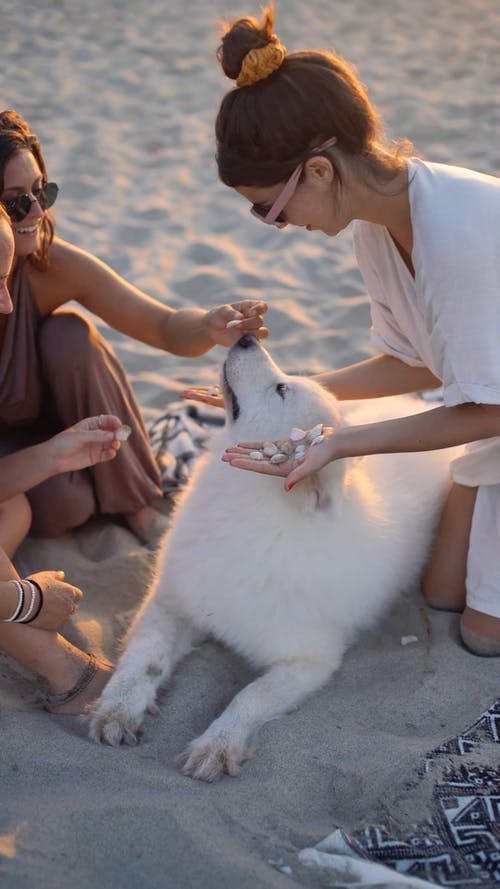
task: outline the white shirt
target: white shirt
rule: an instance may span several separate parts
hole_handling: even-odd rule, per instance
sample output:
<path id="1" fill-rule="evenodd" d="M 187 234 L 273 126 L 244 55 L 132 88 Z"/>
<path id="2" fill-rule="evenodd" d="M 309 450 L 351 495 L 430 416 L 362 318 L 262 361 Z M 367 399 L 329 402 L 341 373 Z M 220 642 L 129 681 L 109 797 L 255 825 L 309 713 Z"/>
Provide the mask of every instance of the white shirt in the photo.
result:
<path id="1" fill-rule="evenodd" d="M 386 227 L 358 220 L 354 227 L 354 241 L 357 259 L 372 302 L 372 340 L 377 349 L 414 366 L 426 366 L 442 381 L 445 406 L 451 406 L 467 402 L 500 404 L 500 179 L 453 166 L 429 163 L 414 158 L 408 162 L 410 210 L 413 233 L 412 260 L 416 278 L 409 273 Z M 470 454 L 455 462 L 454 480 L 467 484 L 500 484 L 500 439 L 494 438 L 473 447 Z M 484 455 L 478 460 L 478 449 Z"/>

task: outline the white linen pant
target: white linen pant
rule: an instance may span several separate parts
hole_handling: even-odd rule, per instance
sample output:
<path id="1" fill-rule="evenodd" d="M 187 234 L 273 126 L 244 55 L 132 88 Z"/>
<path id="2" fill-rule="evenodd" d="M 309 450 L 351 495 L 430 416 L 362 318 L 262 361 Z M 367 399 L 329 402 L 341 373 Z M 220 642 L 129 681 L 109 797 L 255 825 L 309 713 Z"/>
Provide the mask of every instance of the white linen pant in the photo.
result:
<path id="1" fill-rule="evenodd" d="M 500 618 L 500 484 L 479 486 L 474 508 L 467 562 L 466 587 L 466 596 L 467 606 L 475 610 Z"/>

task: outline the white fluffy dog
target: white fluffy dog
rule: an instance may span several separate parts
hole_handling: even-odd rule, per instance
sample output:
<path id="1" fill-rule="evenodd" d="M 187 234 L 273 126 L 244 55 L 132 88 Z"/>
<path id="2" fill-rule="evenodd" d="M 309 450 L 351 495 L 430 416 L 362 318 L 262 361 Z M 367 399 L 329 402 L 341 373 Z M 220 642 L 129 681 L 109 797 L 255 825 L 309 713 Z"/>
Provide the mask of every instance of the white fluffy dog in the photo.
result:
<path id="1" fill-rule="evenodd" d="M 201 736 L 190 743 L 179 761 L 184 774 L 212 782 L 226 773 L 236 776 L 255 732 L 267 721 L 291 709 L 327 681 L 340 664 L 345 650 L 358 632 L 373 625 L 393 597 L 416 580 L 424 564 L 448 474 L 449 452 L 371 456 L 328 464 L 315 479 L 302 482 L 290 493 L 284 491 L 283 480 L 235 469 L 220 460 L 225 447 L 238 441 L 279 438 L 296 425 L 307 429 L 321 422 L 334 427 L 346 422 L 345 413 L 333 397 L 311 379 L 284 374 L 257 340 L 246 335 L 229 351 L 222 375 L 227 418 L 225 429 L 213 440 L 210 454 L 200 460 L 189 488 L 182 496 L 160 556 L 157 579 L 130 630 L 116 670 L 89 717 L 91 737 L 113 744 L 134 743 L 146 711 L 154 710 L 157 691 L 197 641 L 212 635 L 244 656 L 260 675 L 239 693 Z M 389 417 L 388 402 L 394 403 L 391 415 L 409 414 L 426 407 L 413 397 L 353 405 L 358 422 Z"/>

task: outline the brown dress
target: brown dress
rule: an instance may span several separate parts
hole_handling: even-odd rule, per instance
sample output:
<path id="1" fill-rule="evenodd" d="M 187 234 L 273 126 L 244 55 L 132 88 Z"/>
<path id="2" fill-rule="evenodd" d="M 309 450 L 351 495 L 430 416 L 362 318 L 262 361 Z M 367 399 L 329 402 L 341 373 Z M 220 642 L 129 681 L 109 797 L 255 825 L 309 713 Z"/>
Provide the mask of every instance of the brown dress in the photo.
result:
<path id="1" fill-rule="evenodd" d="M 121 514 L 136 511 L 162 494 L 159 473 L 136 400 L 121 364 L 110 347 L 92 324 L 76 311 L 59 310 L 45 317 L 40 315 L 30 287 L 25 261 L 20 259 L 11 290 L 14 311 L 7 318 L 4 338 L 0 353 L 0 452 L 5 454 L 45 439 L 86 417 L 101 414 L 114 414 L 132 428 L 132 434 L 113 461 L 84 470 L 61 474 L 51 478 L 27 492 L 33 512 L 32 533 L 41 536 L 56 536 L 82 524 L 94 513 Z"/>

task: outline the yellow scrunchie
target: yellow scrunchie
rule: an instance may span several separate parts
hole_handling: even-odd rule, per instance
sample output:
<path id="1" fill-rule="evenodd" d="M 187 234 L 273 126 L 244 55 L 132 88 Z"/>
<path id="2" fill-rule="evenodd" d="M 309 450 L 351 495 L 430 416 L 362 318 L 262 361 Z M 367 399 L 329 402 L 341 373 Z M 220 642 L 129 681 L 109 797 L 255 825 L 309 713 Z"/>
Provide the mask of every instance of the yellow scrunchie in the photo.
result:
<path id="1" fill-rule="evenodd" d="M 250 85 L 267 77 L 281 66 L 283 60 L 286 54 L 286 48 L 283 44 L 270 42 L 263 47 L 250 50 L 244 57 L 236 83 L 238 87 Z"/>

